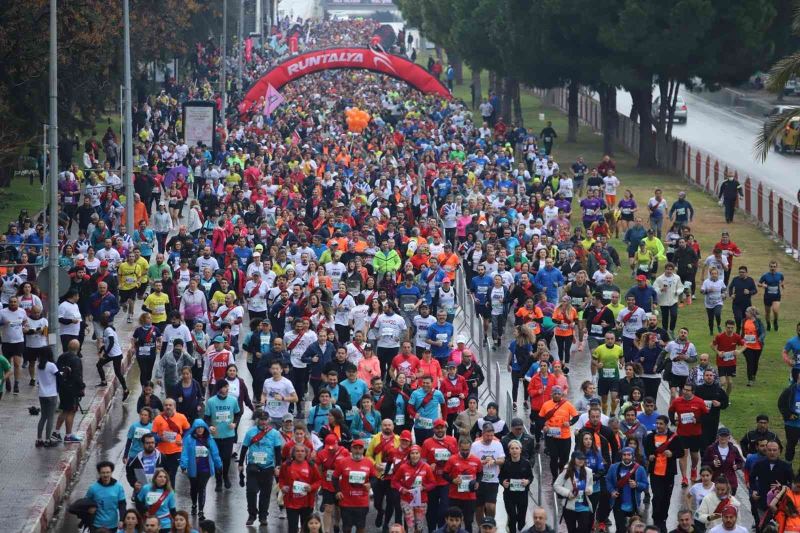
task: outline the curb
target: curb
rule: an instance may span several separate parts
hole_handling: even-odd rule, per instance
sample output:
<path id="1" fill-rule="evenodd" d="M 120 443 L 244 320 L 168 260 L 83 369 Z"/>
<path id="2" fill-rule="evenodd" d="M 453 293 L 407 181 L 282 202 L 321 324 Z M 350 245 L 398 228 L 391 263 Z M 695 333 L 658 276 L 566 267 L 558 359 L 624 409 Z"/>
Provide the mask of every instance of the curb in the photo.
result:
<path id="1" fill-rule="evenodd" d="M 18 531 L 22 533 L 45 533 L 48 529 L 55 514 L 71 485 L 73 476 L 79 471 L 82 461 L 88 454 L 99 429 L 120 385 L 113 372 L 112 378 L 108 379 L 108 384 L 103 393 L 95 396 L 75 433 L 83 434 L 83 440 L 78 444 L 68 444 L 69 448 L 62 452 L 61 457 L 56 467 L 49 475 L 49 481 L 46 487 L 34 503 L 27 520 Z M 130 353 L 127 349 L 123 356 L 123 375 L 127 375 L 133 362 Z"/>

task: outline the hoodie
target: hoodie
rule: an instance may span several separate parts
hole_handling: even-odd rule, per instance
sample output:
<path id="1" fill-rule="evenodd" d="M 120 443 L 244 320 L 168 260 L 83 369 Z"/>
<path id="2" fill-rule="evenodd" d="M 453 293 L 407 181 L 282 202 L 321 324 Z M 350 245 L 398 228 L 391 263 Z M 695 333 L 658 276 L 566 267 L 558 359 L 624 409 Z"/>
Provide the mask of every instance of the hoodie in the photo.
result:
<path id="1" fill-rule="evenodd" d="M 222 463 L 216 443 L 211 437 L 208 425 L 202 418 L 198 418 L 193 423 L 189 432 L 184 437 L 180 461 L 180 468 L 186 471 L 189 477 L 192 478 L 197 476 L 198 466 L 207 460 L 207 463 L 210 476 L 214 476 L 215 472 L 222 468 Z M 199 427 L 205 428 L 204 436 L 200 437 L 197 436 L 196 431 Z"/>

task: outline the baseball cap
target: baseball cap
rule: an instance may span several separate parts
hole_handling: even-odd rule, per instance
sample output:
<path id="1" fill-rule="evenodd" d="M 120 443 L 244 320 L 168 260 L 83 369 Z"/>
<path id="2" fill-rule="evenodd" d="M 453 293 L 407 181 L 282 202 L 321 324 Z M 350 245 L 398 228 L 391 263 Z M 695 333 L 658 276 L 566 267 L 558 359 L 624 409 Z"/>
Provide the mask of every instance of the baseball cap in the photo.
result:
<path id="1" fill-rule="evenodd" d="M 457 344 L 466 344 L 468 340 L 466 336 L 467 335 L 462 334 L 457 337 Z"/>
<path id="2" fill-rule="evenodd" d="M 496 520 L 492 517 L 486 516 L 481 520 L 480 527 L 485 527 L 483 526 L 492 527 L 496 527 L 497 525 Z"/>
<path id="3" fill-rule="evenodd" d="M 450 360 L 446 363 L 446 368 L 453 368 L 457 367 L 457 366 L 455 362 L 456 361 Z"/>
<path id="4" fill-rule="evenodd" d="M 338 442 L 338 438 L 335 434 L 331 433 L 332 434 L 329 434 L 325 437 L 324 442 L 325 446 L 331 447 L 331 448 L 335 446 Z"/>
<path id="5" fill-rule="evenodd" d="M 738 511 L 736 507 L 732 505 L 727 505 L 722 509 L 721 514 L 723 516 L 738 516 Z"/>
<path id="6" fill-rule="evenodd" d="M 358 447 L 365 448 L 365 444 L 363 440 L 359 439 L 355 439 L 351 444 L 351 448 L 356 447 Z"/>
<path id="7" fill-rule="evenodd" d="M 261 255 L 261 253 L 260 252 L 256 250 L 252 255 L 254 257 L 260 257 Z"/>
<path id="8" fill-rule="evenodd" d="M 516 417 L 511 420 L 510 427 L 515 428 L 520 427 L 524 427 L 524 423 L 522 419 L 517 417 Z"/>
<path id="9" fill-rule="evenodd" d="M 104 260 L 102 260 L 99 264 L 100 267 L 108 267 L 109 265 L 108 261 Z"/>
<path id="10" fill-rule="evenodd" d="M 285 414 L 282 419 L 283 422 L 292 421 L 293 423 L 294 419 L 294 416 L 290 413 Z"/>
<path id="11" fill-rule="evenodd" d="M 433 427 L 445 427 L 447 426 L 447 422 L 445 420 L 441 419 L 437 419 L 433 424 Z"/>
<path id="12" fill-rule="evenodd" d="M 585 454 L 583 452 L 579 451 L 574 451 L 571 456 L 572 456 L 573 459 L 585 460 L 586 458 Z"/>
<path id="13" fill-rule="evenodd" d="M 563 394 L 563 391 L 561 387 L 559 386 L 553 386 L 551 390 L 551 394 Z"/>
<path id="14" fill-rule="evenodd" d="M 213 342 L 216 343 L 224 343 L 225 341 L 224 337 L 222 335 L 218 335 L 214 337 Z"/>
<path id="15" fill-rule="evenodd" d="M 720 427 L 717 432 L 718 437 L 719 436 L 730 436 L 731 432 L 729 428 L 725 427 Z"/>
<path id="16" fill-rule="evenodd" d="M 412 440 L 412 436 L 410 431 L 408 430 L 403 430 L 400 435 L 400 440 L 405 440 L 411 442 Z"/>
<path id="17" fill-rule="evenodd" d="M 638 275 L 636 278 L 637 281 L 647 281 L 647 277 L 644 275 Z"/>

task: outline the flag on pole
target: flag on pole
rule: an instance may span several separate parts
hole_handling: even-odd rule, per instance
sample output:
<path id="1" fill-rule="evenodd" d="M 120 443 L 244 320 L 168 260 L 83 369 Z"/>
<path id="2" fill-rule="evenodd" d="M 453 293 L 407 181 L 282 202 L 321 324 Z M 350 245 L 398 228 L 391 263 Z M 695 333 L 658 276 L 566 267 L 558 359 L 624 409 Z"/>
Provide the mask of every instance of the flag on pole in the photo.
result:
<path id="1" fill-rule="evenodd" d="M 292 139 L 292 144 L 295 145 L 299 145 L 301 141 L 301 138 L 299 134 L 295 128 L 292 133 L 291 135 Z"/>
<path id="2" fill-rule="evenodd" d="M 266 95 L 265 108 L 264 113 L 267 115 L 271 115 L 272 112 L 283 103 L 285 102 L 285 98 L 269 83 L 268 88 Z"/>

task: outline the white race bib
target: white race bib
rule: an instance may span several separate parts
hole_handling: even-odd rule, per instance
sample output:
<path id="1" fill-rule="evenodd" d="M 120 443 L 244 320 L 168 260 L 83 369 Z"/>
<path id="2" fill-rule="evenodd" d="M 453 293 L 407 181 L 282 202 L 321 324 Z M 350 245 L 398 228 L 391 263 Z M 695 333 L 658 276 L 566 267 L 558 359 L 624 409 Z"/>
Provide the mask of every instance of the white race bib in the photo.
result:
<path id="1" fill-rule="evenodd" d="M 691 424 L 695 423 L 695 417 L 694 413 L 681 413 L 680 416 L 680 423 L 683 424 Z"/>
<path id="2" fill-rule="evenodd" d="M 267 452 L 257 452 L 253 451 L 251 458 L 253 463 L 259 465 L 267 465 Z"/>
<path id="3" fill-rule="evenodd" d="M 561 436 L 561 429 L 556 427 L 548 427 L 545 435 L 556 438 L 560 438 Z"/>
<path id="4" fill-rule="evenodd" d="M 643 272 L 647 272 L 650 270 L 650 266 L 647 264 L 640 264 L 638 268 L 639 268 L 639 270 Z"/>
<path id="5" fill-rule="evenodd" d="M 517 492 L 524 491 L 526 487 L 524 486 L 523 481 L 525 480 L 519 479 L 509 479 L 509 490 L 513 492 Z"/>
<path id="6" fill-rule="evenodd" d="M 177 433 L 170 431 L 164 431 L 162 434 L 162 439 L 166 442 L 176 442 Z"/>
<path id="7" fill-rule="evenodd" d="M 399 426 L 404 426 L 405 424 L 405 415 L 403 414 L 396 414 L 395 417 L 395 424 Z"/>
<path id="8" fill-rule="evenodd" d="M 144 435 L 149 434 L 151 430 L 147 428 L 139 427 L 134 430 L 134 438 L 137 439 L 141 439 Z"/>
<path id="9" fill-rule="evenodd" d="M 307 495 L 310 489 L 310 485 L 307 483 L 299 481 L 294 481 L 292 485 L 292 493 L 296 495 L 303 496 Z"/>
<path id="10" fill-rule="evenodd" d="M 361 471 L 350 471 L 348 476 L 348 480 L 350 484 L 364 484 L 366 480 L 366 473 Z"/>
<path id="11" fill-rule="evenodd" d="M 446 342 L 448 339 L 448 334 L 444 333 L 445 334 L 438 334 L 436 335 L 436 339 L 437 341 Z"/>
<path id="12" fill-rule="evenodd" d="M 267 403 L 267 408 L 270 409 L 279 409 L 284 403 L 284 402 L 276 400 L 268 400 Z"/>
<path id="13" fill-rule="evenodd" d="M 150 356 L 152 349 L 152 347 L 146 346 L 142 346 L 138 348 L 138 351 L 139 355 L 144 356 Z"/>
<path id="14" fill-rule="evenodd" d="M 145 502 L 147 506 L 151 506 L 155 504 L 160 498 L 161 497 L 161 493 L 151 491 L 149 492 L 148 492 L 145 498 Z"/>
<path id="15" fill-rule="evenodd" d="M 415 427 L 417 427 L 421 429 L 432 429 L 433 425 L 433 420 L 429 418 L 421 417 L 420 415 L 420 417 L 416 419 Z"/>
<path id="16" fill-rule="evenodd" d="M 602 371 L 602 377 L 606 379 L 612 379 L 616 377 L 616 369 L 612 368 L 603 368 Z"/>
<path id="17" fill-rule="evenodd" d="M 704 400 L 704 402 L 707 408 L 710 409 L 712 406 L 712 401 L 708 400 Z"/>
<path id="18" fill-rule="evenodd" d="M 450 408 L 455 408 L 459 406 L 461 401 L 459 397 L 452 397 L 447 400 L 447 407 Z"/>
<path id="19" fill-rule="evenodd" d="M 197 458 L 207 458 L 209 455 L 209 451 L 207 447 L 201 445 L 197 445 L 195 449 L 195 454 Z"/>
<path id="20" fill-rule="evenodd" d="M 459 479 L 458 487 L 457 492 L 461 493 L 470 492 L 470 485 L 473 479 L 472 476 L 466 475 L 461 475 Z"/>
<path id="21" fill-rule="evenodd" d="M 327 482 L 331 482 L 333 478 L 334 470 L 330 469 L 328 470 L 326 470 L 325 478 Z"/>
<path id="22" fill-rule="evenodd" d="M 779 290 L 779 286 L 768 286 L 767 289 L 767 293 L 770 294 L 774 294 L 772 295 L 778 294 Z"/>
<path id="23" fill-rule="evenodd" d="M 733 361 L 735 358 L 735 352 L 731 351 L 727 352 L 722 353 L 722 360 L 725 361 Z"/>
<path id="24" fill-rule="evenodd" d="M 745 335 L 744 337 L 744 341 L 749 344 L 755 343 L 756 341 L 756 335 Z"/>
<path id="25" fill-rule="evenodd" d="M 217 411 L 216 414 L 216 418 L 217 422 L 230 423 L 232 419 L 232 413 L 229 411 Z"/>
<path id="26" fill-rule="evenodd" d="M 434 457 L 435 461 L 448 461 L 451 455 L 450 451 L 444 448 L 436 448 L 434 451 Z"/>
<path id="27" fill-rule="evenodd" d="M 591 324 L 591 331 L 590 331 L 592 334 L 599 335 L 603 333 L 603 326 L 598 324 Z"/>
<path id="28" fill-rule="evenodd" d="M 380 329 L 380 335 L 383 337 L 393 337 L 395 334 L 395 329 L 390 327 L 384 327 Z"/>

